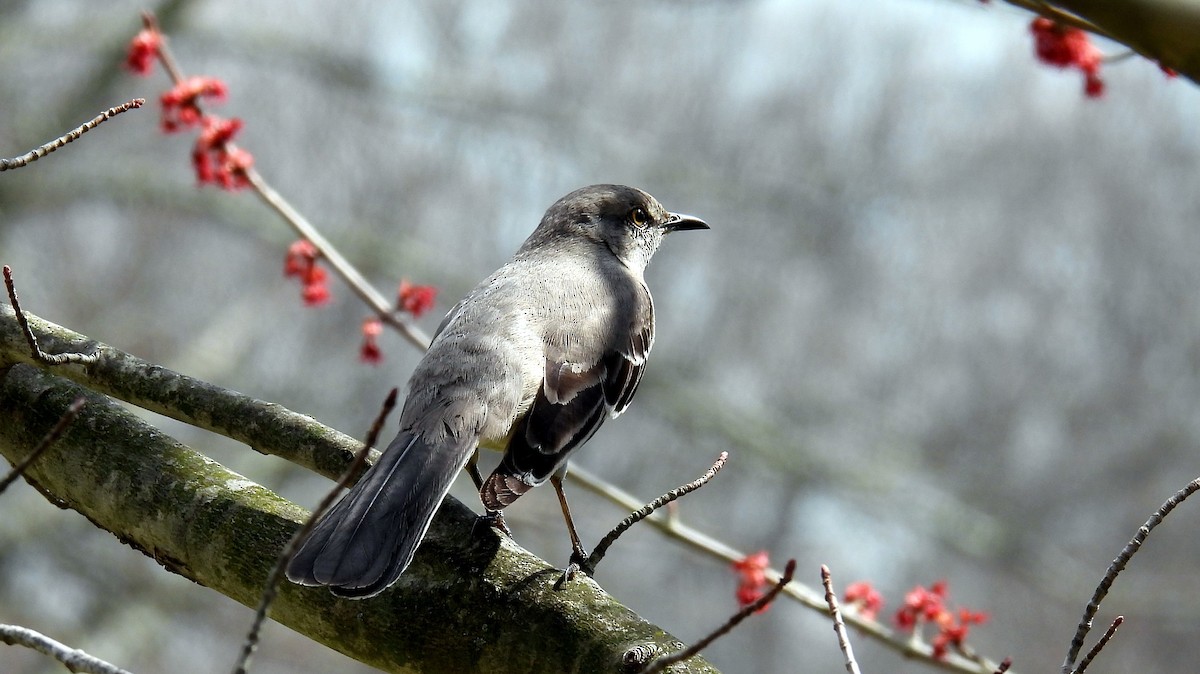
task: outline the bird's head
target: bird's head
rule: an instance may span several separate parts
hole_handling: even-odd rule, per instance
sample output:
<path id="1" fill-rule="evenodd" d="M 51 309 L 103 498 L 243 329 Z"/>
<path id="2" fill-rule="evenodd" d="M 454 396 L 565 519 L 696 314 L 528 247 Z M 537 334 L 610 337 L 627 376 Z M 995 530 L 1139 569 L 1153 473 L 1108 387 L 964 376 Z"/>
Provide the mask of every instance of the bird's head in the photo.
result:
<path id="1" fill-rule="evenodd" d="M 666 235 L 674 231 L 709 228 L 705 222 L 695 217 L 668 212 L 654 197 L 639 189 L 620 185 L 595 185 L 579 189 L 565 196 L 548 209 L 540 224 L 524 246 L 560 245 L 573 239 L 580 239 L 604 246 L 621 262 L 640 275 Z"/>

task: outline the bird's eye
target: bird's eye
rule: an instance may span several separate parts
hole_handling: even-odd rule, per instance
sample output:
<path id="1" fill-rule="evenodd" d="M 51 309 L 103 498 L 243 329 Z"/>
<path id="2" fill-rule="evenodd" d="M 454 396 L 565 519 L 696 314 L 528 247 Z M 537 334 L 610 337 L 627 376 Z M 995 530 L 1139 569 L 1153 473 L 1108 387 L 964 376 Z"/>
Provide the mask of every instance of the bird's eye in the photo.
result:
<path id="1" fill-rule="evenodd" d="M 628 216 L 631 223 L 639 228 L 645 227 L 649 221 L 649 217 L 646 211 L 642 207 L 637 207 L 632 210 Z"/>

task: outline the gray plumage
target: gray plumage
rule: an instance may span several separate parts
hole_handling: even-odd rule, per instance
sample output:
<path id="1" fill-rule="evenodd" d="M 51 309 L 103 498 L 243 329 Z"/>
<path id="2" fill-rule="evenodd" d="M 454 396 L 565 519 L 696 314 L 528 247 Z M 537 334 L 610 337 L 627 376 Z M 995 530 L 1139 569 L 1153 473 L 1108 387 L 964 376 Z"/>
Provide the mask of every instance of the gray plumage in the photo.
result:
<path id="1" fill-rule="evenodd" d="M 700 219 L 668 213 L 653 197 L 633 187 L 598 185 L 574 191 L 553 204 L 511 261 L 489 276 L 449 311 L 410 379 L 397 437 L 351 491 L 325 515 L 299 549 L 286 571 L 289 579 L 305 585 L 329 585 L 335 594 L 353 597 L 373 596 L 394 582 L 406 568 L 449 487 L 478 446 L 505 451 L 500 464 L 484 483 L 479 494 L 487 510 L 499 511 L 564 467 L 570 454 L 592 436 L 606 418 L 623 413 L 637 389 L 654 339 L 654 304 L 643 277 L 644 268 L 669 231 L 708 228 Z"/>

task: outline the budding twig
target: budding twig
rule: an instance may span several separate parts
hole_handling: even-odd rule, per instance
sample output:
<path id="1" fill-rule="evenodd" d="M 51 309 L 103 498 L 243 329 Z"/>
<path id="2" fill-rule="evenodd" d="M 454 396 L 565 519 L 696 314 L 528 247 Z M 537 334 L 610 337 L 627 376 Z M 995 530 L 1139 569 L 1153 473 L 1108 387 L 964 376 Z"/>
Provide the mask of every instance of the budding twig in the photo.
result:
<path id="1" fill-rule="evenodd" d="M 89 121 L 64 135 L 21 156 L 9 159 L 0 159 L 0 171 L 19 168 L 23 167 L 77 139 L 87 132 L 107 120 L 131 109 L 140 108 L 146 101 L 142 98 L 134 98 L 119 106 L 110 108 Z"/>
<path id="2" fill-rule="evenodd" d="M 685 649 L 652 660 L 639 674 L 654 674 L 664 671 L 671 665 L 685 660 L 697 654 L 717 639 L 727 634 L 748 617 L 769 605 L 792 579 L 795 569 L 795 559 L 787 561 L 783 576 L 768 592 L 752 603 L 745 606 L 735 614 L 724 624 L 709 635 Z"/>
<path id="3" fill-rule="evenodd" d="M 717 472 L 723 467 L 728 457 L 728 452 L 722 452 L 708 471 L 695 481 L 681 486 L 663 495 L 634 512 L 624 519 L 605 536 L 601 540 L 587 559 L 579 567 L 591 576 L 594 572 L 595 567 L 604 557 L 608 549 L 621 535 L 635 524 L 644 519 L 660 508 L 703 486 L 714 477 Z"/>
<path id="4" fill-rule="evenodd" d="M 1101 638 L 1085 656 L 1080 662 L 1079 666 L 1075 669 L 1075 674 L 1083 674 L 1094 659 L 1103 649 L 1114 635 L 1116 631 L 1123 623 L 1124 619 L 1123 616 L 1117 616 Z"/>
<path id="5" fill-rule="evenodd" d="M 11 268 L 7 265 L 3 265 L 3 274 L 9 298 L 19 325 L 31 350 L 32 356 L 37 360 L 48 365 L 56 365 L 68 363 L 91 364 L 99 361 L 99 353 L 85 354 L 74 352 L 59 354 L 46 354 L 41 348 L 21 309 L 16 291 Z"/>
<path id="6" fill-rule="evenodd" d="M 81 396 L 75 399 L 59 419 L 55 425 L 43 438 L 30 454 L 14 466 L 12 470 L 0 480 L 0 493 L 4 492 L 27 468 L 51 446 L 55 443 L 86 403 L 86 399 Z"/>
<path id="7" fill-rule="evenodd" d="M 1099 607 L 1117 577 L 1140 547 L 1149 534 L 1166 516 L 1191 495 L 1200 489 L 1200 478 L 1197 478 L 1168 499 L 1139 529 L 1137 533 L 1126 545 L 1118 556 L 1113 560 L 1086 607 L 1061 669 L 1063 674 L 1071 674 L 1077 657 Z"/>
<path id="8" fill-rule="evenodd" d="M 846 670 L 851 674 L 862 674 L 857 664 L 845 625 L 842 618 L 836 595 L 833 589 L 831 573 L 827 565 L 821 564 L 820 572 L 825 591 L 825 596 L 833 622 L 833 628 L 837 636 L 839 645 L 843 653 Z"/>
<path id="9" fill-rule="evenodd" d="M 358 478 L 370 449 L 375 445 L 386 418 L 395 407 L 399 390 L 393 387 L 382 405 L 379 413 L 370 427 L 363 445 L 335 485 L 318 504 L 309 517 L 284 546 L 268 578 L 250 630 L 245 640 L 239 657 L 232 671 L 236 674 L 246 674 L 250 659 L 257 647 L 260 632 L 270 607 L 278 593 L 278 585 L 300 542 L 304 540 L 324 513 L 330 508 L 342 490 Z"/>

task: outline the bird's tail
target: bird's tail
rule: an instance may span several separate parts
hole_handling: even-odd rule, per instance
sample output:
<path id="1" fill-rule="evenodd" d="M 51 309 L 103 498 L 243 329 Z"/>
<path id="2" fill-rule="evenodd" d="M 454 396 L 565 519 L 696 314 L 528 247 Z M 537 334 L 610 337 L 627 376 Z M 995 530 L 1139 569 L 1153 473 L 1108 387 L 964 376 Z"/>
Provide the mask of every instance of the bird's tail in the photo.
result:
<path id="1" fill-rule="evenodd" d="M 474 450 L 474 438 L 447 436 L 443 443 L 435 445 L 410 432 L 402 431 L 352 489 L 326 513 L 303 542 L 287 568 L 287 578 L 302 585 L 326 585 L 336 595 L 354 598 L 374 596 L 390 586 L 407 568 L 433 517 L 453 481 Z"/>

